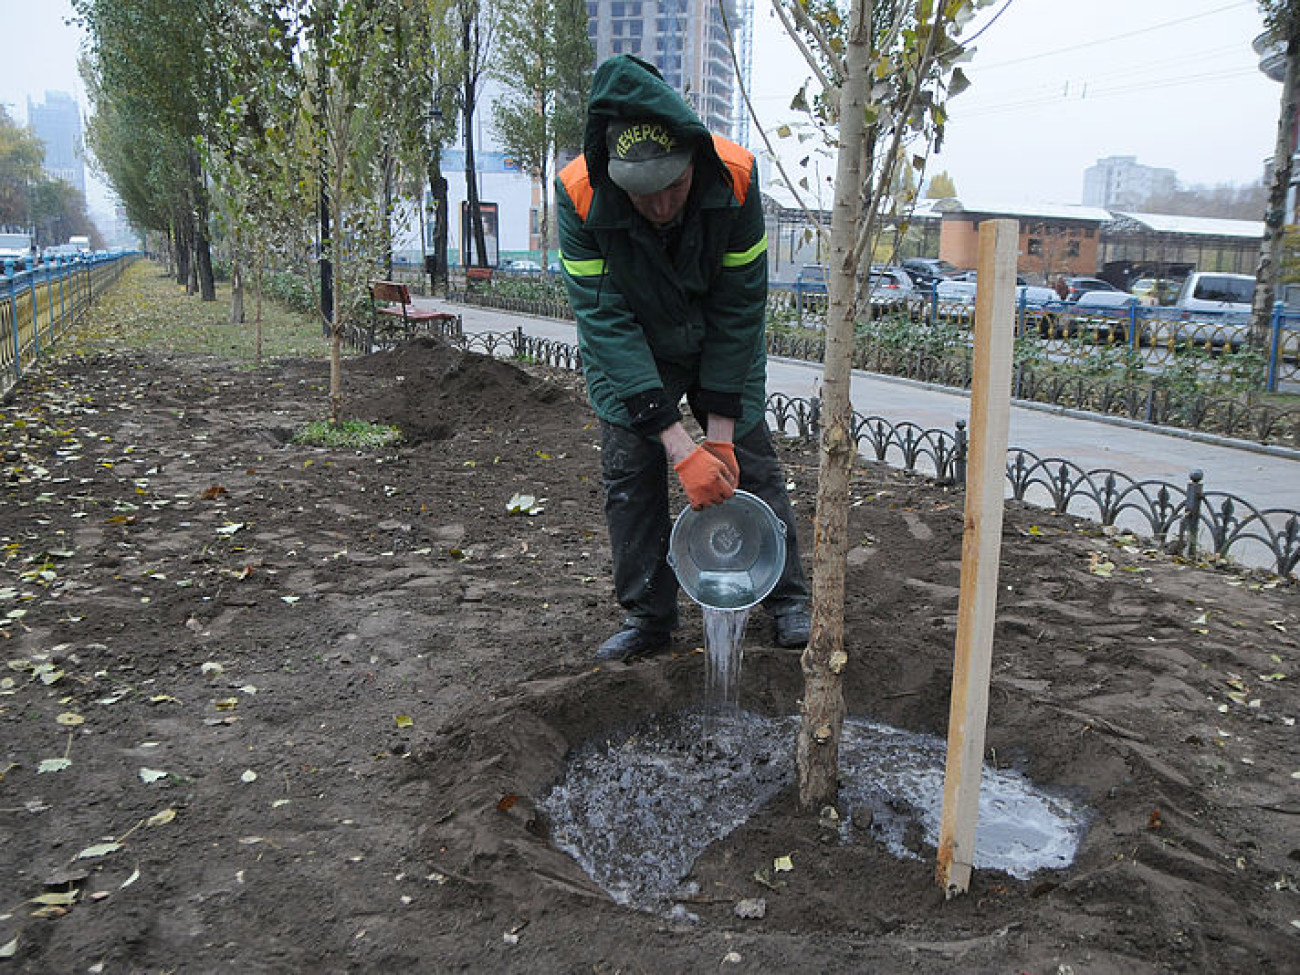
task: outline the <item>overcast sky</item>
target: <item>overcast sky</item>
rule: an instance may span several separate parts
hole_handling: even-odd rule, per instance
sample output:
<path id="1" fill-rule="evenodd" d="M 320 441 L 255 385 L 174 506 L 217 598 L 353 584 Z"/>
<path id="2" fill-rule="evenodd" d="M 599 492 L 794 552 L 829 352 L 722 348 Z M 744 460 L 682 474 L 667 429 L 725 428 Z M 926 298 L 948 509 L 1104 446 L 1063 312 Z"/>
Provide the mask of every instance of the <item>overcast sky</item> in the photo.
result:
<path id="1" fill-rule="evenodd" d="M 1141 164 L 1173 169 L 1183 185 L 1251 182 L 1258 179 L 1275 141 L 1280 85 L 1261 74 L 1250 42 L 1263 28 L 1255 0 L 1087 0 L 1014 0 L 996 3 L 979 20 L 993 23 L 976 39 L 974 59 L 965 67 L 973 87 L 950 104 L 952 117 L 942 152 L 931 161 L 929 173 L 946 171 L 954 178 L 959 196 L 990 202 L 1081 202 L 1083 170 L 1103 156 L 1135 156 Z M 80 32 L 62 22 L 72 13 L 69 0 L 0 0 L 4 39 L 0 44 L 0 98 L 13 116 L 25 121 L 27 97 L 41 101 L 45 90 L 72 91 L 84 105 L 84 91 L 75 68 Z M 784 109 L 808 71 L 774 26 L 766 0 L 755 0 L 755 94 L 758 111 L 773 124 L 790 114 Z"/>
<path id="2" fill-rule="evenodd" d="M 993 20 L 974 42 L 974 57 L 964 68 L 973 86 L 950 103 L 951 119 L 940 154 L 932 159 L 927 172 L 947 171 L 954 179 L 959 196 L 983 201 L 1081 203 L 1084 170 L 1106 155 L 1135 156 L 1142 165 L 1173 169 L 1184 186 L 1255 182 L 1273 151 L 1281 86 L 1261 74 L 1250 42 L 1262 31 L 1262 20 L 1254 0 L 1092 0 L 1070 3 L 1060 0 L 998 0 L 963 35 L 967 39 Z M 759 112 L 777 119 L 807 73 L 772 28 L 766 0 L 756 0 L 755 87 Z"/>

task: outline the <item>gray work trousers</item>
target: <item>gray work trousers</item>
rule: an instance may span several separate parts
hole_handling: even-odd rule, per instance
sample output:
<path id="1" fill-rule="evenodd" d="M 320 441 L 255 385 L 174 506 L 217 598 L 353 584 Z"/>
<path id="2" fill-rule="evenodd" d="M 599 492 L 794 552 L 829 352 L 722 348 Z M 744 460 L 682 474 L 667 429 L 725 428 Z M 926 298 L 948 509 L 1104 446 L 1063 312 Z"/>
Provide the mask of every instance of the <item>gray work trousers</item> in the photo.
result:
<path id="1" fill-rule="evenodd" d="M 627 614 L 623 624 L 653 631 L 668 631 L 678 627 L 678 581 L 666 561 L 672 525 L 669 508 L 667 455 L 658 437 L 644 437 L 628 429 L 601 420 L 602 469 L 605 497 L 605 514 L 613 553 L 615 593 Z M 733 444 L 740 469 L 740 488 L 761 497 L 786 526 L 786 560 L 783 574 L 762 605 L 774 617 L 809 605 L 809 588 L 800 557 L 794 518 L 785 485 L 785 479 L 765 424 L 760 423 Z"/>

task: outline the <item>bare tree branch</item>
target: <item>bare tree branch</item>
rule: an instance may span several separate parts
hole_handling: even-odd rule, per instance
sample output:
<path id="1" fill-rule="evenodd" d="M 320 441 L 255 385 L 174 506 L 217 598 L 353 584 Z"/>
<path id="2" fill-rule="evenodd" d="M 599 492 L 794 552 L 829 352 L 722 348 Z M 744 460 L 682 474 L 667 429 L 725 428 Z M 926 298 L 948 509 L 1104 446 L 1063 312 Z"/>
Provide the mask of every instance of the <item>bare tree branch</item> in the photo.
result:
<path id="1" fill-rule="evenodd" d="M 816 39 L 823 55 L 841 78 L 844 73 L 844 59 L 835 53 L 829 39 L 819 25 L 812 20 L 804 9 L 788 0 L 771 0 L 772 7 L 786 32 L 795 44 L 820 83 L 824 92 L 830 97 L 837 87 L 834 81 L 826 76 L 821 65 L 800 34 L 799 27 L 803 28 Z M 797 26 L 791 19 L 791 12 L 797 21 Z"/>
<path id="2" fill-rule="evenodd" d="M 829 248 L 829 229 L 823 225 L 819 214 L 814 214 L 805 203 L 786 170 L 755 110 L 749 92 L 745 86 L 735 49 L 734 38 L 726 13 L 725 5 L 722 0 L 716 0 L 726 35 L 728 50 L 732 60 L 735 80 L 743 98 L 751 119 L 767 150 L 805 218 L 814 228 L 825 247 Z"/>

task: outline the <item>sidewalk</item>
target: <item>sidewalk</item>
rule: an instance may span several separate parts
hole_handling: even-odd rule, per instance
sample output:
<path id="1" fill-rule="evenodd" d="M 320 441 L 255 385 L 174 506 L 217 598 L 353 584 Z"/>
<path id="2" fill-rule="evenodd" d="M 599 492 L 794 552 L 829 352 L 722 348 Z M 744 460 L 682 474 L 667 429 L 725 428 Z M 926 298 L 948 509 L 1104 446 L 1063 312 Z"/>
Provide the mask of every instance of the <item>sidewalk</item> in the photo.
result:
<path id="1" fill-rule="evenodd" d="M 1057 458 L 1069 461 L 1086 471 L 1113 470 L 1139 481 L 1151 478 L 1184 488 L 1192 471 L 1203 471 L 1205 491 L 1232 493 L 1260 509 L 1300 509 L 1300 452 L 1184 430 L 1151 427 L 1123 419 L 1071 412 L 1035 404 L 1012 403 L 1009 434 L 1010 450 L 1025 449 L 1042 459 Z M 969 421 L 969 393 L 892 377 L 854 371 L 851 394 L 854 410 L 865 416 L 879 416 L 893 424 L 905 422 L 954 433 L 957 420 Z M 512 331 L 520 326 L 527 334 L 577 344 L 574 323 L 422 298 L 420 304 L 462 314 L 466 333 Z M 816 394 L 821 376 L 821 364 L 770 358 L 768 390 L 806 399 Z"/>

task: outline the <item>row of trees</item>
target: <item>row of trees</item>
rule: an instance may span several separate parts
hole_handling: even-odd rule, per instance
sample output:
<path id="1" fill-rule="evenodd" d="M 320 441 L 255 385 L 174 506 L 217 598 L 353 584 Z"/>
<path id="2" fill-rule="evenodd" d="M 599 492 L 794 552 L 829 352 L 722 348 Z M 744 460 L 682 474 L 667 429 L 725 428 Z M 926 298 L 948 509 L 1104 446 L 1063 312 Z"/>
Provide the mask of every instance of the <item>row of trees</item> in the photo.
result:
<path id="1" fill-rule="evenodd" d="M 29 128 L 19 126 L 4 108 L 0 105 L 0 229 L 31 233 L 36 244 L 41 247 L 64 243 L 73 235 L 88 235 L 96 247 L 103 246 L 99 234 L 88 216 L 85 198 L 81 191 L 63 180 L 50 177 L 43 169 L 45 146 Z"/>
<path id="2" fill-rule="evenodd" d="M 578 148 L 592 62 L 584 0 L 525 0 L 510 5 L 489 0 L 72 0 L 86 39 L 81 70 L 93 105 L 86 139 L 134 225 L 162 242 L 178 280 L 206 300 L 215 299 L 213 250 L 229 261 L 233 284 L 232 318 L 243 321 L 245 279 L 250 270 L 255 292 L 262 268 L 316 262 L 320 313 L 333 338 L 332 415 L 337 416 L 341 386 L 338 368 L 342 330 L 375 267 L 391 263 L 392 242 L 403 220 L 431 220 L 434 278 L 445 282 L 448 232 L 447 182 L 441 167 L 442 150 L 463 131 L 473 264 L 486 265 L 488 258 L 474 180 L 476 121 L 488 79 L 509 78 L 507 94 L 490 108 L 500 143 L 548 187 L 550 166 L 559 151 Z M 433 205 L 410 214 L 395 201 L 426 196 Z"/>
<path id="3" fill-rule="evenodd" d="M 258 267 L 314 244 L 329 287 L 321 287 L 323 316 L 336 307 L 330 413 L 339 415 L 339 319 L 346 311 L 348 268 L 367 269 L 388 250 L 394 190 L 409 192 L 420 179 L 434 201 L 435 261 L 446 252 L 446 189 L 440 169 L 441 150 L 454 135 L 454 111 L 464 132 L 469 207 L 474 210 L 474 120 L 485 79 L 498 71 L 514 93 L 493 108 L 501 140 L 549 188 L 548 167 L 561 148 L 578 149 L 592 58 L 585 0 L 523 0 L 498 6 L 484 0 L 73 0 L 90 36 L 84 72 L 95 108 L 89 141 L 136 224 L 167 236 L 182 280 L 195 280 L 205 296 L 210 288 L 210 227 L 218 227 L 229 243 L 234 266 Z M 773 0 L 773 10 L 804 56 L 811 79 L 792 99 L 807 121 L 795 138 L 812 138 L 838 158 L 833 226 L 825 233 L 833 269 L 824 392 L 826 422 L 818 503 L 813 636 L 803 661 L 807 685 L 798 747 L 801 801 L 812 809 L 836 799 L 839 733 L 845 711 L 838 678 L 844 666 L 842 617 L 848 473 L 853 457 L 847 390 L 849 350 L 863 283 L 857 271 L 871 255 L 884 218 L 901 219 L 922 182 L 929 150 L 942 139 L 950 98 L 967 86 L 958 64 L 966 53 L 957 37 L 987 0 L 851 0 Z M 807 191 L 809 179 L 778 164 L 787 186 Z M 486 263 L 481 223 L 473 223 L 475 261 Z"/>
<path id="4" fill-rule="evenodd" d="M 331 406 L 336 418 L 340 395 L 338 345 L 350 268 L 367 269 L 389 249 L 393 192 L 421 179 L 435 201 L 436 260 L 445 254 L 446 194 L 439 163 L 457 112 L 464 131 L 470 209 L 475 209 L 473 124 L 484 80 L 495 70 L 507 76 L 515 95 L 495 108 L 504 143 L 548 185 L 547 167 L 560 147 L 576 148 L 591 60 L 583 0 L 523 0 L 496 8 L 478 0 L 73 0 L 90 33 L 85 72 L 95 105 L 90 142 L 136 224 L 166 234 L 179 263 L 193 253 L 188 277 L 210 275 L 210 228 L 216 225 L 231 243 L 232 260 L 260 269 L 276 252 L 288 256 L 314 244 L 335 306 Z M 838 785 L 838 744 L 844 713 L 840 676 L 845 666 L 843 615 L 849 473 L 856 455 L 848 390 L 854 327 L 869 259 L 885 219 L 906 221 L 907 192 L 922 183 L 929 150 L 941 142 L 951 99 L 967 85 L 958 63 L 967 55 L 961 35 L 985 0 L 772 0 L 772 8 L 803 53 L 812 79 L 792 101 L 837 157 L 832 225 L 825 234 L 831 274 L 823 394 L 823 437 L 816 518 L 812 637 L 803 658 L 805 690 L 797 749 L 800 801 L 812 810 L 835 801 Z M 486 263 L 480 222 L 473 233 L 476 263 Z M 781 170 L 788 187 L 807 189 L 807 178 Z M 1290 24 L 1292 3 L 1279 4 L 1279 19 Z"/>

